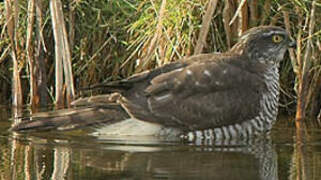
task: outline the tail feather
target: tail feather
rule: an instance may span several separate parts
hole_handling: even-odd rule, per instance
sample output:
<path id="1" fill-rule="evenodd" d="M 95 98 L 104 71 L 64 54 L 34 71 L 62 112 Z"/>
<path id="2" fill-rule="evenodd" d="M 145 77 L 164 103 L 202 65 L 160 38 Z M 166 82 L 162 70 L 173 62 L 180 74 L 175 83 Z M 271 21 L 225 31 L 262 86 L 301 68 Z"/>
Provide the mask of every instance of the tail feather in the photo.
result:
<path id="1" fill-rule="evenodd" d="M 106 106 L 88 107 L 77 107 L 65 110 L 60 110 L 54 111 L 47 113 L 38 113 L 33 116 L 21 119 L 21 122 L 13 126 L 10 130 L 20 132 L 47 131 L 56 130 L 61 131 L 72 130 L 80 128 L 110 124 L 124 120 L 129 118 L 128 114 L 118 105 L 104 105 Z"/>

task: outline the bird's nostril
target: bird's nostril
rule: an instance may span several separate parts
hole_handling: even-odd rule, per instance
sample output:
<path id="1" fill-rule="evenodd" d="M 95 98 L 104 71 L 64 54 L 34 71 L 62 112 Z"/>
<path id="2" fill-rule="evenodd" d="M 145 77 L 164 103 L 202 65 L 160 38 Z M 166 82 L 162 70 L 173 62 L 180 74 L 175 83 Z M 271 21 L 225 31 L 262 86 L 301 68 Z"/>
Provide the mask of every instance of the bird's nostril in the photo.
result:
<path id="1" fill-rule="evenodd" d="M 291 41 L 289 44 L 289 47 L 292 48 L 296 48 L 296 42 L 295 41 Z"/>

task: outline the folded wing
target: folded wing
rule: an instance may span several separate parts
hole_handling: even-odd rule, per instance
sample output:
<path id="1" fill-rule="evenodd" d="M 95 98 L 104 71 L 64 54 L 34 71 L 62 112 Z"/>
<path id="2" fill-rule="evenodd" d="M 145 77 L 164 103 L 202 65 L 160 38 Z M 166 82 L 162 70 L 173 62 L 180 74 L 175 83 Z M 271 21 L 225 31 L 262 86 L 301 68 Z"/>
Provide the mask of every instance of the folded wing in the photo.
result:
<path id="1" fill-rule="evenodd" d="M 255 73 L 244 70 L 243 66 L 238 66 L 238 62 L 231 57 L 226 57 L 222 59 L 210 58 L 207 56 L 205 61 L 197 61 L 186 66 L 166 73 L 161 74 L 153 78 L 142 88 L 139 82 L 130 90 L 123 94 L 124 96 L 121 101 L 122 105 L 131 116 L 143 120 L 162 124 L 166 126 L 177 127 L 188 130 L 192 130 L 212 128 L 238 123 L 250 118 L 257 116 L 260 110 L 260 98 L 259 92 L 263 90 L 264 84 L 262 78 Z"/>

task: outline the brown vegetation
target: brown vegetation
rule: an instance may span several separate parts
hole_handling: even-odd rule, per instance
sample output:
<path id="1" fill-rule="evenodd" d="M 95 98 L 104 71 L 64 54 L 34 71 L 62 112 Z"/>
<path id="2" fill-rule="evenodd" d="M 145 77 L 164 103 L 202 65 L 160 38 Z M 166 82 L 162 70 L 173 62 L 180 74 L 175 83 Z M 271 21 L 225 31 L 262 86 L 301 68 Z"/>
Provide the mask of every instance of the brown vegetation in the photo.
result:
<path id="1" fill-rule="evenodd" d="M 97 83 L 125 77 L 137 72 L 156 67 L 189 55 L 204 52 L 212 52 L 225 51 L 233 45 L 241 34 L 248 29 L 255 26 L 272 24 L 284 27 L 297 42 L 297 49 L 289 52 L 289 58 L 281 64 L 281 80 L 282 94 L 280 104 L 284 112 L 293 114 L 297 108 L 296 115 L 298 120 L 308 117 L 314 119 L 320 114 L 321 100 L 321 29 L 321 3 L 315 0 L 309 1 L 299 0 L 295 1 L 285 0 L 286 1 L 232 0 L 221 1 L 213 0 L 151 0 L 129 1 L 125 0 L 91 1 L 69 1 L 62 4 L 61 0 L 49 1 L 33 0 L 27 1 L 7 0 L 0 4 L 0 17 L 1 38 L 0 43 L 0 93 L 8 98 L 1 97 L 2 102 L 10 102 L 15 106 L 29 104 L 33 107 L 42 106 L 53 102 L 59 105 L 70 102 L 75 96 L 74 88 L 85 87 Z M 11 86 L 12 90 L 7 89 Z"/>

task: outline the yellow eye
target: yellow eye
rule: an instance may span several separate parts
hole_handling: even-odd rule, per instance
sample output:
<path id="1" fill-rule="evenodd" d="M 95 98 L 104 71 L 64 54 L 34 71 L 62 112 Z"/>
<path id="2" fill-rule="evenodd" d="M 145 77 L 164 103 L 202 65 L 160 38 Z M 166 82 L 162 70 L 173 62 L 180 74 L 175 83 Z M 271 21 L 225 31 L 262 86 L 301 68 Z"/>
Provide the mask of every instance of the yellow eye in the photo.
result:
<path id="1" fill-rule="evenodd" d="M 280 43 L 283 39 L 284 38 L 280 35 L 273 35 L 272 37 L 272 41 L 275 43 Z"/>

